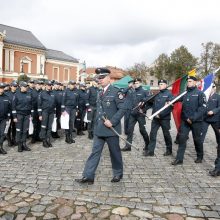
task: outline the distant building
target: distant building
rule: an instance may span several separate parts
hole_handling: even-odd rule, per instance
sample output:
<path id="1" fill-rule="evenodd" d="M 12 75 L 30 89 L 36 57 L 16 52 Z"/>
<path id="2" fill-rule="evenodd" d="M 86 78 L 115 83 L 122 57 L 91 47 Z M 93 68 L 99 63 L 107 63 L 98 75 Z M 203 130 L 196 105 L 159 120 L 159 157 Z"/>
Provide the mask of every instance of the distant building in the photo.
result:
<path id="1" fill-rule="evenodd" d="M 71 79 L 76 79 L 79 74 L 80 66 L 78 60 L 60 51 L 48 49 L 29 31 L 1 24 L 0 25 L 0 81 L 9 82 L 16 79 L 21 74 L 27 74 L 31 79 L 44 78 L 53 79 L 61 81 L 67 81 Z"/>

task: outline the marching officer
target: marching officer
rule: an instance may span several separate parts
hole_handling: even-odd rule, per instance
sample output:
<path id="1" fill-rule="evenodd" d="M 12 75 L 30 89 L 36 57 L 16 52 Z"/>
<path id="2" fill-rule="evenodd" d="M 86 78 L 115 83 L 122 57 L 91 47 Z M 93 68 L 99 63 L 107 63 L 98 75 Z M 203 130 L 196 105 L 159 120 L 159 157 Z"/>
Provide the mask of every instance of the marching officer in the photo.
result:
<path id="1" fill-rule="evenodd" d="M 145 156 L 154 156 L 154 152 L 156 145 L 156 139 L 158 130 L 161 126 L 162 129 L 166 145 L 166 151 L 164 154 L 164 156 L 172 155 L 172 139 L 169 131 L 171 127 L 170 124 L 172 107 L 170 106 L 153 118 L 151 125 L 150 138 L 150 142 L 148 146 L 148 150 L 145 150 L 143 154 Z M 152 110 L 152 114 L 153 114 L 163 107 L 164 107 L 167 102 L 171 101 L 173 97 L 171 93 L 167 88 L 167 80 L 158 80 L 159 89 L 160 91 L 155 97 L 153 103 Z"/>
<path id="2" fill-rule="evenodd" d="M 7 154 L 7 153 L 3 148 L 3 144 L 5 136 L 5 131 L 7 119 L 8 120 L 10 119 L 11 111 L 11 103 L 9 97 L 4 93 L 4 89 L 5 85 L 4 83 L 0 83 L 0 154 Z"/>
<path id="3" fill-rule="evenodd" d="M 29 127 L 30 121 L 34 111 L 33 108 L 33 102 L 32 95 L 28 90 L 28 86 L 26 82 L 21 82 L 20 85 L 20 90 L 16 92 L 16 93 L 13 98 L 12 107 L 12 109 L 13 119 L 16 124 L 16 141 L 18 145 L 18 152 L 26 151 L 30 151 L 31 150 L 26 144 L 27 135 Z"/>
<path id="4" fill-rule="evenodd" d="M 88 94 L 88 98 L 89 106 L 87 106 L 87 117 L 89 122 L 88 123 L 88 137 L 89 139 L 93 139 L 93 133 L 95 120 L 96 112 L 97 108 L 96 107 L 97 102 L 96 104 L 99 89 L 97 88 L 97 84 L 94 80 L 92 83 L 92 86 L 88 88 L 87 92 Z"/>
<path id="5" fill-rule="evenodd" d="M 39 135 L 41 127 L 41 123 L 39 119 L 38 108 L 38 100 L 39 94 L 40 94 L 42 90 L 42 86 L 43 82 L 41 81 L 36 81 L 35 84 L 35 89 L 33 89 L 31 93 L 32 93 L 33 101 L 34 110 L 33 119 L 33 123 L 34 129 L 32 137 L 31 143 L 36 143 L 34 142 L 40 141 L 40 139 Z"/>
<path id="6" fill-rule="evenodd" d="M 139 124 L 139 129 L 142 136 L 144 140 L 145 144 L 145 148 L 146 150 L 149 143 L 149 139 L 148 134 L 145 127 L 146 122 L 145 115 L 140 113 L 138 110 L 137 106 L 142 104 L 143 102 L 147 100 L 150 95 L 149 92 L 145 91 L 142 87 L 141 84 L 142 80 L 140 78 L 136 78 L 135 80 L 134 78 L 134 85 L 135 89 L 131 94 L 131 106 L 128 108 L 131 109 L 131 113 L 129 119 L 129 125 L 128 130 L 127 141 L 130 143 L 132 143 L 134 128 L 136 123 L 138 122 Z M 123 149 L 122 147 L 122 151 L 131 151 L 131 146 L 127 143 L 125 147 Z"/>
<path id="7" fill-rule="evenodd" d="M 192 130 L 192 132 L 195 148 L 197 154 L 197 158 L 194 163 L 202 163 L 203 157 L 203 141 L 202 137 L 203 127 L 203 117 L 206 110 L 206 99 L 205 94 L 196 87 L 197 79 L 197 78 L 193 76 L 189 76 L 187 82 L 187 93 L 182 97 L 181 97 L 179 101 L 182 101 L 182 108 L 181 119 L 182 119 L 180 128 L 179 139 L 179 145 L 177 153 L 176 158 L 172 163 L 172 165 L 175 165 L 182 164 L 186 147 L 186 144 L 188 136 L 190 130 Z"/>
<path id="8" fill-rule="evenodd" d="M 131 113 L 132 103 L 132 94 L 135 90 L 134 85 L 134 80 L 130 80 L 128 83 L 128 87 L 123 90 L 122 91 L 122 92 L 125 96 L 127 98 L 127 102 L 129 102 L 128 105 L 131 108 L 127 110 L 124 116 L 124 132 L 127 136 L 128 134 L 129 122 L 129 118 Z"/>
<path id="9" fill-rule="evenodd" d="M 103 89 L 103 90 L 99 92 L 97 102 L 97 112 L 94 130 L 93 148 L 91 153 L 85 165 L 82 178 L 75 180 L 80 183 L 94 184 L 95 172 L 99 163 L 102 151 L 105 143 L 107 142 L 110 153 L 111 160 L 112 164 L 113 176 L 111 182 L 119 182 L 123 175 L 123 166 L 122 157 L 119 144 L 119 138 L 114 132 L 111 128 L 114 128 L 117 132 L 121 133 L 121 125 L 120 121 L 126 111 L 124 103 L 124 96 L 120 93 L 118 89 L 110 85 L 110 70 L 103 68 L 97 68 L 96 72 L 98 75 L 99 83 Z"/>
<path id="10" fill-rule="evenodd" d="M 65 131 L 66 137 L 65 142 L 69 144 L 74 143 L 75 143 L 75 140 L 73 140 L 73 132 L 75 119 L 78 106 L 79 98 L 78 91 L 75 86 L 76 86 L 76 82 L 72 80 L 68 82 L 68 88 L 63 92 L 62 103 L 61 107 L 62 111 L 62 114 L 64 114 L 68 113 L 69 115 L 69 129 L 66 129 Z"/>
<path id="11" fill-rule="evenodd" d="M 54 94 L 52 90 L 52 82 L 50 81 L 49 80 L 46 84 L 45 90 L 44 90 L 39 94 L 38 99 L 38 109 L 39 119 L 41 122 L 41 126 L 40 137 L 43 141 L 43 147 L 49 148 L 47 147 L 52 147 L 51 141 L 50 137 L 51 138 L 52 125 L 54 118 L 55 113 L 56 115 L 56 103 Z"/>
<path id="12" fill-rule="evenodd" d="M 11 114 L 11 121 L 10 126 L 8 130 L 7 136 L 8 146 L 12 146 L 16 145 L 15 137 L 16 135 L 16 125 L 14 121 L 13 122 L 13 118 Z M 9 99 L 12 104 L 13 98 L 17 90 L 18 85 L 15 81 L 10 84 L 10 89 L 6 94 L 9 98 Z"/>
<path id="13" fill-rule="evenodd" d="M 86 85 L 84 83 L 80 83 L 79 86 L 78 95 L 79 93 L 79 104 L 78 106 L 79 110 L 78 112 L 79 116 L 78 114 L 79 124 L 77 130 L 77 135 L 84 135 L 83 131 L 84 129 L 84 118 L 86 113 L 86 109 L 89 105 L 88 98 L 88 93 L 86 91 Z"/>

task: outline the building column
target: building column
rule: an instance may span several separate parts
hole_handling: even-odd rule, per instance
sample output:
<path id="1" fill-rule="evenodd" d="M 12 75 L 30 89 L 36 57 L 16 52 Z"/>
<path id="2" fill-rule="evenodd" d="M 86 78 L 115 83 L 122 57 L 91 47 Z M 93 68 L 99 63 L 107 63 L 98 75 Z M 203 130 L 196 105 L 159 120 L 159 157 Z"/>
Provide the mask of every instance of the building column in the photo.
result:
<path id="1" fill-rule="evenodd" d="M 3 46 L 4 46 L 3 42 L 0 41 L 0 74 L 2 74 L 3 69 L 2 71 L 3 65 L 2 66 L 3 62 L 2 64 L 3 58 Z"/>
<path id="2" fill-rule="evenodd" d="M 6 72 L 9 71 L 9 51 L 10 53 L 9 49 L 5 49 L 5 70 Z"/>
<path id="3" fill-rule="evenodd" d="M 36 74 L 40 74 L 40 70 L 41 60 L 41 55 L 39 54 L 37 54 L 37 65 Z"/>
<path id="4" fill-rule="evenodd" d="M 14 72 L 14 50 L 10 50 L 10 72 Z"/>

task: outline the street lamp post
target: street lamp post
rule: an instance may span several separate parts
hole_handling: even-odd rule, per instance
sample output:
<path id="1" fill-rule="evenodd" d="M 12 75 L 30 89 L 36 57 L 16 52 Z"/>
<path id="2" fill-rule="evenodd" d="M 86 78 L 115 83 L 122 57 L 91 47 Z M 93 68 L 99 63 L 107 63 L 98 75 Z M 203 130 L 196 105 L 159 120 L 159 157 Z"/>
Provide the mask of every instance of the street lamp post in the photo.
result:
<path id="1" fill-rule="evenodd" d="M 24 66 L 23 68 L 24 64 L 23 59 L 21 62 L 21 73 L 25 74 L 24 73 Z"/>

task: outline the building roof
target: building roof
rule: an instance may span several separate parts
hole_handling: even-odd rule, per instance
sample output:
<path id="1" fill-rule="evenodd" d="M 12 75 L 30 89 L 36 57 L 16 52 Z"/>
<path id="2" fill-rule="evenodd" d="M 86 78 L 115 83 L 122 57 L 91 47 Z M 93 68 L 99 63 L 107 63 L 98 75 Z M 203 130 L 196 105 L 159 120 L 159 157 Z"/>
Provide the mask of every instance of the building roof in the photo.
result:
<path id="1" fill-rule="evenodd" d="M 1 24 L 0 25 L 0 32 L 2 32 L 6 31 L 6 37 L 4 38 L 4 42 L 29 47 L 34 48 L 41 49 L 45 50 L 46 49 L 44 45 L 32 34 L 32 32 L 25 30 L 9 26 Z"/>
<path id="2" fill-rule="evenodd" d="M 80 62 L 75 58 L 73 58 L 73 57 L 66 54 L 64 52 L 50 49 L 49 48 L 46 52 L 46 59 L 51 59 L 65 61 L 77 63 Z"/>

